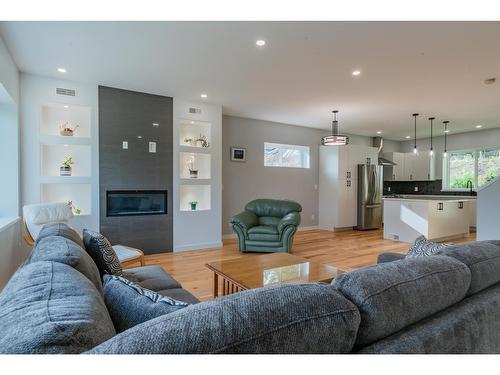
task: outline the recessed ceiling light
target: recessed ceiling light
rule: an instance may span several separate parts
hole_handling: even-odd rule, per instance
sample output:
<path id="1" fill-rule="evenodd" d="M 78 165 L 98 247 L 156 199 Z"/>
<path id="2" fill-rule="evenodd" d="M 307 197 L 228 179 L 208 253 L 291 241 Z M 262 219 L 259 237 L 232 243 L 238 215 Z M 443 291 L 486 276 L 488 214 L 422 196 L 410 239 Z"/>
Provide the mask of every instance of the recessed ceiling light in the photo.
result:
<path id="1" fill-rule="evenodd" d="M 408 135 L 404 138 L 409 139 L 412 137 Z"/>
<path id="2" fill-rule="evenodd" d="M 201 94 L 201 96 L 200 94 L 201 98 L 206 98 L 209 96 L 206 94 Z"/>
<path id="3" fill-rule="evenodd" d="M 61 73 L 66 73 L 67 72 L 65 68 L 59 67 L 61 68 L 57 68 L 57 71 Z"/>
<path id="4" fill-rule="evenodd" d="M 190 121 L 190 124 L 194 124 L 195 122 L 194 121 Z"/>
<path id="5" fill-rule="evenodd" d="M 142 136 L 140 135 L 136 137 L 139 139 L 142 139 Z"/>
<path id="6" fill-rule="evenodd" d="M 361 71 L 359 70 L 354 70 L 352 73 L 353 76 L 357 76 L 361 74 Z"/>
<path id="7" fill-rule="evenodd" d="M 65 108 L 69 108 L 69 106 L 67 105 L 62 106 Z"/>
<path id="8" fill-rule="evenodd" d="M 382 134 L 382 131 L 378 131 L 375 133 L 379 134 Z"/>
<path id="9" fill-rule="evenodd" d="M 477 125 L 474 127 L 478 129 L 482 128 L 482 125 Z"/>
<path id="10" fill-rule="evenodd" d="M 256 41 L 255 44 L 260 47 L 262 47 L 266 45 L 266 41 L 261 39 L 260 39 Z"/>
<path id="11" fill-rule="evenodd" d="M 151 124 L 153 125 L 151 126 L 155 127 L 159 127 L 159 123 L 155 123 L 157 122 Z"/>

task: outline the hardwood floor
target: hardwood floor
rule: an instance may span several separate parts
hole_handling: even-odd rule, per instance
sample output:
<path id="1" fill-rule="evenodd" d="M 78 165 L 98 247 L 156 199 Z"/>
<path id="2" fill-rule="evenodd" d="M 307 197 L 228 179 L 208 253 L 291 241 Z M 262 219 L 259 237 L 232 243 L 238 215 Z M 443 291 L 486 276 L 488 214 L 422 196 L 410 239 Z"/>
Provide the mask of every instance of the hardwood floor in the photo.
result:
<path id="1" fill-rule="evenodd" d="M 310 230 L 296 233 L 292 254 L 313 260 L 320 263 L 329 264 L 344 269 L 354 269 L 376 263 L 377 254 L 384 252 L 395 252 L 406 253 L 409 247 L 407 243 L 383 239 L 383 230 L 363 231 L 355 231 L 331 232 L 319 230 Z M 158 265 L 162 267 L 194 295 L 201 300 L 208 300 L 212 298 L 213 286 L 213 273 L 204 266 L 210 261 L 257 256 L 261 254 L 239 254 L 237 243 L 235 239 L 225 240 L 223 248 L 150 255 L 145 256 L 146 265 Z M 466 242 L 475 240 L 475 233 L 467 238 L 451 242 Z"/>

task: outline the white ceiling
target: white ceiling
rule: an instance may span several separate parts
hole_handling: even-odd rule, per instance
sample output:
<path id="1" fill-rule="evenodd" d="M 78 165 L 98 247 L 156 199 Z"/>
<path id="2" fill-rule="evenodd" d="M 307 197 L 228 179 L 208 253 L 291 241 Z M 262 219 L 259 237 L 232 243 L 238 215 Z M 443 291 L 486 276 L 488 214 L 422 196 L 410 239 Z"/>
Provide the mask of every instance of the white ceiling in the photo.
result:
<path id="1" fill-rule="evenodd" d="M 500 22 L 100 22 L 1 22 L 0 31 L 22 72 L 87 82 L 201 101 L 200 93 L 208 93 L 208 102 L 221 103 L 225 114 L 327 129 L 330 125 L 332 109 L 338 109 L 341 132 L 374 136 L 379 129 L 388 139 L 402 139 L 413 132 L 412 112 L 421 112 L 419 136 L 429 135 L 428 116 L 435 116 L 437 125 L 446 119 L 451 121 L 452 133 L 475 130 L 474 125 L 481 124 L 483 128 L 500 127 L 500 83 L 484 85 L 485 78 L 500 77 Z M 255 41 L 261 37 L 268 42 L 264 48 L 255 47 Z M 350 73 L 356 69 L 362 70 L 361 76 L 353 77 Z M 63 75 L 55 69 L 65 67 L 68 72 Z"/>

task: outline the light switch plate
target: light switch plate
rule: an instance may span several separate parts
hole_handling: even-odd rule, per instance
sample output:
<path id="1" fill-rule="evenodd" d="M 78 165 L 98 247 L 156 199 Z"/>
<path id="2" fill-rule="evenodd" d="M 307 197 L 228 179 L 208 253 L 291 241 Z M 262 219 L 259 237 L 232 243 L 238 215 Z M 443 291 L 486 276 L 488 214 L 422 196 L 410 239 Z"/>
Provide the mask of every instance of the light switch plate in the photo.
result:
<path id="1" fill-rule="evenodd" d="M 128 149 L 128 141 L 123 141 L 122 144 L 122 149 Z"/>
<path id="2" fill-rule="evenodd" d="M 149 142 L 149 152 L 152 153 L 156 153 L 156 142 Z"/>
<path id="3" fill-rule="evenodd" d="M 415 193 L 416 192 L 420 191 L 418 190 L 418 186 L 415 186 L 414 189 Z"/>

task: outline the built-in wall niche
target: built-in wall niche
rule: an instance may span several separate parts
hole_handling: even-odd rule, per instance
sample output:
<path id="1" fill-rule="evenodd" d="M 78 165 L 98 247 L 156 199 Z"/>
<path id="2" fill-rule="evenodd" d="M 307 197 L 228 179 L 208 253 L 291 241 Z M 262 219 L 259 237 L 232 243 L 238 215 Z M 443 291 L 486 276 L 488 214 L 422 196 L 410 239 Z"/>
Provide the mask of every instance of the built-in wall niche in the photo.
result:
<path id="1" fill-rule="evenodd" d="M 60 168 L 66 158 L 71 157 L 73 162 L 71 165 L 71 177 L 91 177 L 91 145 L 78 145 L 56 144 L 41 144 L 41 175 L 45 177 L 52 176 L 60 176 Z"/>
<path id="2" fill-rule="evenodd" d="M 211 210 L 211 185 L 180 185 L 179 195 L 180 197 L 180 211 L 198 211 Z M 191 204 L 193 202 L 197 202 L 195 210 L 192 209 Z"/>
<path id="3" fill-rule="evenodd" d="M 180 121 L 179 141 L 181 146 L 195 147 L 204 148 L 209 148 L 211 144 L 211 124 L 207 122 L 191 120 L 186 120 L 184 119 Z"/>
<path id="4" fill-rule="evenodd" d="M 211 155 L 202 153 L 180 152 L 179 165 L 179 175 L 181 179 L 211 179 Z"/>
<path id="5" fill-rule="evenodd" d="M 77 209 L 81 210 L 80 215 L 91 215 L 91 184 L 77 184 L 51 183 L 49 184 L 41 184 L 41 203 L 52 203 L 73 201 L 72 202 L 74 210 Z"/>
<path id="6" fill-rule="evenodd" d="M 63 136 L 69 132 L 61 133 L 62 129 L 66 126 L 71 129 L 74 129 L 73 135 L 66 137 L 91 138 L 91 108 L 86 106 L 80 106 L 61 104 L 46 104 L 41 107 L 40 132 L 45 135 L 56 136 Z"/>

